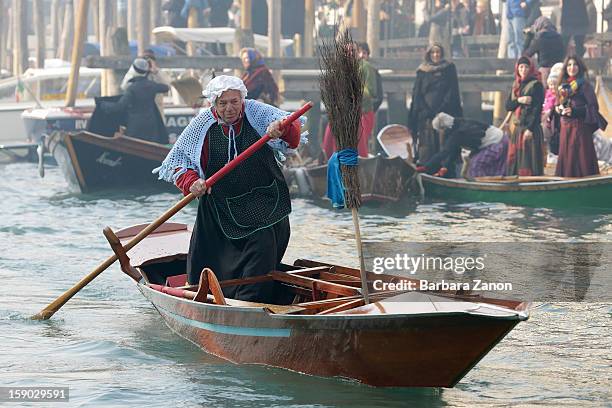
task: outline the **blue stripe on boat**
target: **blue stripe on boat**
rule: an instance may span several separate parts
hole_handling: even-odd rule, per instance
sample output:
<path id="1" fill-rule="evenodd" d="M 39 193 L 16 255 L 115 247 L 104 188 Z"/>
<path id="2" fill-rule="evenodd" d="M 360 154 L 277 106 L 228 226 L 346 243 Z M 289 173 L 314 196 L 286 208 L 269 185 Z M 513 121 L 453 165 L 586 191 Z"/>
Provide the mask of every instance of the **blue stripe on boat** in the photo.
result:
<path id="1" fill-rule="evenodd" d="M 170 315 L 174 319 L 182 324 L 217 333 L 233 335 L 264 337 L 290 337 L 291 333 L 291 329 L 271 328 L 257 328 L 247 327 L 229 326 L 202 322 L 190 319 L 179 315 L 157 306 L 158 310 L 163 313 Z"/>

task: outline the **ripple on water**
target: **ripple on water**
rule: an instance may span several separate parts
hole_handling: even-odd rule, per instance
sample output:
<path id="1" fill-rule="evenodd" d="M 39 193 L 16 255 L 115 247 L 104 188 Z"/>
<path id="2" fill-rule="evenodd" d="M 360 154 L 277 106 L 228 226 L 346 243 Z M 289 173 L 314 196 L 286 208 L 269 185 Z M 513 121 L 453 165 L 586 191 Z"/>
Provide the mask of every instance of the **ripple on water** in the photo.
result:
<path id="1" fill-rule="evenodd" d="M 2 165 L 3 176 L 0 180 L 4 211 L 0 221 L 0 274 L 5 289 L 0 299 L 0 338 L 3 368 L 0 372 L 1 384 L 70 386 L 71 405 L 102 406 L 336 407 L 471 406 L 526 406 L 535 405 L 600 406 L 610 402 L 610 321 L 612 310 L 609 304 L 551 303 L 537 305 L 529 321 L 520 324 L 480 362 L 454 389 L 379 389 L 340 379 L 323 379 L 265 367 L 235 365 L 205 353 L 170 330 L 159 315 L 116 265 L 110 268 L 83 289 L 50 320 L 42 322 L 28 319 L 107 258 L 110 252 L 101 231 L 107 224 L 116 229 L 153 220 L 181 199 L 178 193 L 149 194 L 139 190 L 82 195 L 69 194 L 58 168 L 48 167 L 45 179 L 38 178 L 35 164 Z M 612 230 L 611 214 L 570 214 L 560 211 L 481 203 L 410 202 L 359 210 L 363 242 L 391 243 L 444 240 L 497 242 L 516 241 L 569 241 L 573 240 L 610 241 Z M 291 215 L 292 235 L 285 262 L 303 257 L 358 266 L 350 211 L 332 211 L 328 205 L 295 198 Z M 194 203 L 175 216 L 171 221 L 192 223 L 197 212 Z"/>

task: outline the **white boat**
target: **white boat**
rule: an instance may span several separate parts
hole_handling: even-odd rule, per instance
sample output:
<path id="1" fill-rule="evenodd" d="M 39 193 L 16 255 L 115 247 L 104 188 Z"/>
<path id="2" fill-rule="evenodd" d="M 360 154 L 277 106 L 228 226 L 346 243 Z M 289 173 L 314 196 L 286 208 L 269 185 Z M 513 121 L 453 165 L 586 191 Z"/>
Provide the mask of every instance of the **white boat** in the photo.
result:
<path id="1" fill-rule="evenodd" d="M 205 43 L 210 43 L 233 44 L 235 37 L 235 28 L 229 27 L 190 28 L 177 28 L 169 26 L 155 27 L 152 32 L 156 37 L 159 42 L 172 42 L 177 40 L 187 42 L 187 41 Z M 254 34 L 254 43 L 257 48 L 267 50 L 268 46 L 268 37 L 263 35 Z M 281 39 L 281 47 L 284 48 L 293 44 L 293 40 L 289 39 Z"/>
<path id="2" fill-rule="evenodd" d="M 39 108 L 60 109 L 65 103 L 67 83 L 70 71 L 70 66 L 57 66 L 41 69 L 29 68 L 24 74 L 18 77 L 11 77 L 0 80 L 0 123 L 2 123 L 2 132 L 0 132 L 0 140 L 3 144 L 18 143 L 23 144 L 24 142 L 37 143 L 37 139 L 30 137 L 23 125 L 21 115 L 25 110 Z M 82 107 L 93 108 L 94 104 L 93 97 L 100 95 L 100 79 L 102 70 L 82 67 L 79 74 L 79 80 L 77 90 L 77 104 Z"/>
<path id="3" fill-rule="evenodd" d="M 27 140 L 36 144 L 40 143 L 43 137 L 47 137 L 58 131 L 71 132 L 77 132 L 86 130 L 94 108 L 93 104 L 89 106 L 81 106 L 73 108 L 64 107 L 48 108 L 37 108 L 27 109 L 20 115 L 27 133 Z M 182 106 L 169 106 L 164 108 L 165 123 L 168 133 L 169 142 L 173 143 L 190 121 L 198 112 L 197 108 Z"/>

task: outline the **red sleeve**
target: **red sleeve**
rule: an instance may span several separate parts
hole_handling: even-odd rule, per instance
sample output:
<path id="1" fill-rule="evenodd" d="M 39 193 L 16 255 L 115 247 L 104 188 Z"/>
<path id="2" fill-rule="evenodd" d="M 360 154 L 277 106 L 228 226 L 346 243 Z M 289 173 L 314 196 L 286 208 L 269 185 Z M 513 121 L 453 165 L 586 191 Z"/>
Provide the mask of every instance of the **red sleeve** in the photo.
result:
<path id="1" fill-rule="evenodd" d="M 281 138 L 283 140 L 288 143 L 290 148 L 295 148 L 299 145 L 301 133 L 301 125 L 299 119 L 293 122 L 290 126 L 286 128 Z"/>
<path id="2" fill-rule="evenodd" d="M 187 171 L 178 177 L 175 184 L 182 192 L 185 196 L 189 194 L 191 185 L 200 178 L 196 170 L 191 169 L 187 169 Z M 201 168 L 206 169 L 208 159 L 209 145 L 209 140 L 210 139 L 206 138 L 202 149 L 201 160 Z M 181 169 L 176 169 L 175 172 L 179 171 Z"/>
<path id="3" fill-rule="evenodd" d="M 176 181 L 175 184 L 182 192 L 186 197 L 190 192 L 190 188 L 193 183 L 199 179 L 199 175 L 195 170 L 191 169 L 187 169 L 187 171 L 180 175 Z"/>

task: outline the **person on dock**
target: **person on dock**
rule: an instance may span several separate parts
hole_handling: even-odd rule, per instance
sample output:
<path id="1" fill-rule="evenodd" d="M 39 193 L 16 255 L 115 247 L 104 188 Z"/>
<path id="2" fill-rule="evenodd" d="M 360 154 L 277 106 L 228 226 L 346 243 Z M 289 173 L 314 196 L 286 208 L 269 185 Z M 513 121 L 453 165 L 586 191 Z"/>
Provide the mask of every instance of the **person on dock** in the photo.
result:
<path id="1" fill-rule="evenodd" d="M 145 58 L 136 58 L 132 65 L 134 75 L 128 82 L 128 86 L 125 92 L 117 102 L 102 102 L 101 109 L 109 114 L 123 114 L 127 112 L 127 116 L 126 135 L 162 144 L 168 144 L 168 137 L 166 128 L 156 103 L 155 98 L 157 94 L 166 93 L 170 90 L 168 85 L 155 82 L 148 78 L 150 71 L 150 64 Z"/>
<path id="2" fill-rule="evenodd" d="M 443 112 L 455 118 L 463 116 L 460 97 L 458 79 L 455 64 L 444 59 L 444 48 L 439 44 L 434 44 L 427 50 L 424 61 L 417 70 L 413 91 L 408 123 L 412 133 L 418 144 L 416 158 L 419 163 L 425 163 L 440 150 L 444 144 L 438 133 L 432 126 L 431 121 L 438 113 Z"/>
<path id="3" fill-rule="evenodd" d="M 372 109 L 375 115 L 379 109 L 384 99 L 384 93 L 382 77 L 377 68 L 370 62 L 370 58 L 371 54 L 369 46 L 367 42 L 359 42 L 358 45 L 358 51 L 360 59 L 366 62 L 366 67 L 371 71 L 371 75 L 374 76 L 375 81 L 376 85 L 376 94 L 371 95 L 372 99 Z"/>
<path id="4" fill-rule="evenodd" d="M 513 113 L 510 122 L 510 142 L 507 160 L 507 175 L 532 176 L 538 176 L 543 174 L 544 161 L 543 150 L 543 133 L 541 125 L 541 119 L 544 100 L 544 88 L 534 62 L 527 57 L 520 57 L 515 66 L 515 79 L 506 103 L 506 110 Z"/>
<path id="5" fill-rule="evenodd" d="M 240 52 L 240 57 L 245 71 L 241 78 L 245 85 L 248 91 L 247 98 L 257 100 L 275 106 L 279 104 L 279 90 L 272 74 L 267 66 L 261 53 L 257 50 L 253 48 L 243 48 Z"/>
<path id="6" fill-rule="evenodd" d="M 593 134 L 597 129 L 606 130 L 607 122 L 599 112 L 599 105 L 593 87 L 588 80 L 586 66 L 580 57 L 573 55 L 565 58 L 558 89 L 555 111 L 560 117 L 559 152 L 555 175 L 565 177 L 581 177 L 599 174 L 598 161 L 593 141 Z"/>
<path id="7" fill-rule="evenodd" d="M 460 118 L 455 118 L 445 113 L 441 112 L 432 121 L 432 125 L 435 130 L 439 132 L 444 132 L 445 143 L 442 150 L 431 157 L 427 162 L 422 165 L 417 166 L 417 171 L 443 177 L 448 175 L 448 169 L 456 163 L 456 158 L 460 156 L 462 147 L 470 151 L 470 158 L 489 146 L 501 143 L 504 135 L 501 129 L 475 120 Z M 487 168 L 500 168 L 498 163 L 493 163 Z M 488 175 L 498 175 L 496 174 L 485 174 Z"/>
<path id="8" fill-rule="evenodd" d="M 551 68 L 555 64 L 563 61 L 565 53 L 562 37 L 558 32 L 551 20 L 545 16 L 541 16 L 535 21 L 533 25 L 525 30 L 524 56 L 531 57 L 536 54 L 543 85 L 545 86 L 547 82 L 547 78 Z"/>
<path id="9" fill-rule="evenodd" d="M 434 24 L 441 28 L 445 33 L 439 37 L 445 38 L 447 33 L 451 33 L 450 42 L 450 53 L 452 58 L 466 57 L 466 49 L 464 45 L 463 37 L 469 33 L 470 29 L 470 21 L 468 8 L 459 0 L 451 0 L 442 8 L 436 12 L 429 18 L 429 22 Z M 436 42 L 435 37 L 430 36 L 431 42 Z"/>
<path id="10" fill-rule="evenodd" d="M 491 9 L 490 2 L 487 0 L 479 0 L 475 2 L 473 13 L 471 13 L 470 24 L 470 30 L 469 35 L 477 36 L 484 35 L 493 35 L 497 34 L 497 28 L 494 16 Z M 468 55 L 471 57 L 479 57 L 486 56 L 486 47 L 477 43 L 468 45 Z"/>
<path id="11" fill-rule="evenodd" d="M 526 25 L 529 7 L 533 0 L 507 0 L 506 16 L 508 23 L 507 52 L 509 58 L 516 58 L 520 57 L 523 51 L 523 31 Z"/>
<path id="12" fill-rule="evenodd" d="M 203 268 L 210 268 L 220 280 L 235 279 L 260 276 L 278 268 L 287 247 L 290 235 L 289 215 L 291 208 L 288 188 L 274 153 L 296 148 L 299 144 L 301 124 L 298 120 L 281 132 L 280 122 L 288 113 L 266 104 L 253 100 L 246 100 L 248 90 L 241 79 L 232 76 L 220 75 L 210 81 L 203 94 L 213 105 L 196 116 L 182 133 L 161 166 L 153 171 L 159 172 L 159 178 L 173 183 L 186 195 L 192 193 L 199 197 L 198 211 L 187 259 L 187 274 L 189 284 L 197 284 Z M 277 300 L 273 281 L 251 285 L 231 286 L 223 289 L 226 297 L 242 300 L 273 303 Z M 212 188 L 208 188 L 205 180 L 211 176 L 262 137 L 266 132 L 273 139 L 217 182 Z"/>
<path id="13" fill-rule="evenodd" d="M 368 59 L 363 57 L 365 54 L 359 53 L 359 48 L 357 44 L 353 44 L 353 52 L 358 53 L 359 57 L 359 70 L 363 80 L 363 87 L 358 149 L 358 155 L 361 157 L 368 157 L 369 153 L 369 142 L 375 123 L 375 116 L 374 103 L 377 96 L 377 90 L 378 88 L 375 68 L 369 63 Z M 328 123 L 325 132 L 322 145 L 322 149 L 325 154 L 328 160 L 336 150 L 336 140 Z"/>
<path id="14" fill-rule="evenodd" d="M 561 3 L 561 8 L 560 29 L 564 45 L 564 51 L 568 52 L 568 47 L 571 39 L 573 38 L 575 46 L 575 54 L 580 57 L 583 57 L 585 52 L 584 41 L 589 29 L 589 20 L 585 0 L 563 0 Z"/>

